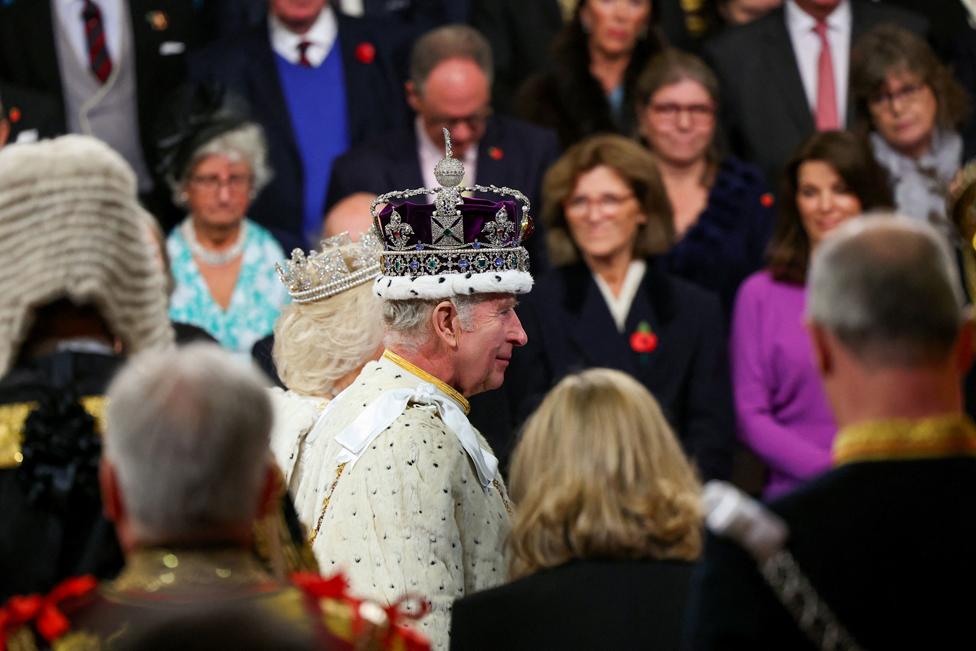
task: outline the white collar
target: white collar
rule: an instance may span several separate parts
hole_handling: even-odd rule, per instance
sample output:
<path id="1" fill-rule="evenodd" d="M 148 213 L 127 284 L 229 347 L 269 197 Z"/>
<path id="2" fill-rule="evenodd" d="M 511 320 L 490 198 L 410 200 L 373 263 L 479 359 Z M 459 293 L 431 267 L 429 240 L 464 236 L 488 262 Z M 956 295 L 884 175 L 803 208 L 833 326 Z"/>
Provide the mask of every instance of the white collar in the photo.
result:
<path id="1" fill-rule="evenodd" d="M 297 64 L 299 60 L 298 44 L 302 42 L 310 42 L 310 46 L 306 52 L 306 56 L 313 66 L 319 66 L 331 50 L 338 36 L 338 27 L 335 15 L 331 7 L 327 5 L 320 13 L 312 27 L 305 34 L 299 35 L 289 30 L 273 13 L 269 14 L 268 22 L 270 39 L 273 50 L 278 54 L 291 63 Z"/>
<path id="2" fill-rule="evenodd" d="M 646 271 L 646 262 L 641 259 L 635 259 L 629 264 L 620 292 L 619 296 L 615 296 L 607 283 L 597 274 L 593 273 L 594 279 L 604 299 L 619 332 L 624 332 L 626 320 Z"/>
<path id="3" fill-rule="evenodd" d="M 812 16 L 797 6 L 795 0 L 787 0 L 784 4 L 785 19 L 790 32 L 804 32 L 813 31 L 817 24 L 817 20 Z M 826 17 L 825 21 L 829 30 L 848 29 L 852 20 L 852 14 L 849 0 L 841 0 L 838 6 Z"/>

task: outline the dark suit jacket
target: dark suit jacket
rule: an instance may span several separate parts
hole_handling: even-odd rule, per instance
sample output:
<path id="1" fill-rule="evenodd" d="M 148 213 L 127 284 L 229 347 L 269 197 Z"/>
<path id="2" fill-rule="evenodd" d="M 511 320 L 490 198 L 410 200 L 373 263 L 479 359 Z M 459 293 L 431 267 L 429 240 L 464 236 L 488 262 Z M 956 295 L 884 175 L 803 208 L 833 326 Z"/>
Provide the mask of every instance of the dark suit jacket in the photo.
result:
<path id="1" fill-rule="evenodd" d="M 2 83 L 0 87 L 0 99 L 3 105 L 3 118 L 7 119 L 11 129 L 8 144 L 16 143 L 20 140 L 30 142 L 36 139 L 50 138 L 65 133 L 61 115 L 63 110 L 55 99 L 48 94 L 34 91 L 23 87 Z"/>
<path id="2" fill-rule="evenodd" d="M 190 61 L 191 77 L 197 81 L 215 81 L 225 84 L 249 103 L 253 119 L 263 126 L 268 143 L 269 161 L 275 176 L 249 208 L 249 217 L 273 231 L 283 231 L 303 239 L 303 166 L 297 142 L 269 38 L 268 25 L 266 19 L 256 27 L 234 38 L 222 41 L 194 54 Z M 407 109 L 390 54 L 384 47 L 386 40 L 373 22 L 337 15 L 339 44 L 344 68 L 350 143 L 356 145 L 377 134 L 406 125 Z M 373 44 L 376 58 L 367 63 L 356 56 L 357 47 L 364 43 Z"/>
<path id="3" fill-rule="evenodd" d="M 531 293 L 522 298 L 518 313 L 528 337 L 528 344 L 514 353 L 505 384 L 517 421 L 523 420 L 536 407 L 545 393 L 566 374 L 594 367 L 607 367 L 625 371 L 637 379 L 654 395 L 688 455 L 696 462 L 704 479 L 728 477 L 734 430 L 723 315 L 717 298 L 709 292 L 662 272 L 660 260 L 648 259 L 648 267 L 628 315 L 624 332 L 618 332 L 605 301 L 585 264 L 557 268 L 539 280 Z M 628 340 L 641 321 L 647 321 L 658 340 L 657 348 L 651 353 L 635 353 Z"/>
<path id="4" fill-rule="evenodd" d="M 451 648 L 461 651 L 494 650 L 591 649 L 635 649 L 676 650 L 680 648 L 681 632 L 693 566 L 689 563 L 670 561 L 589 560 L 573 562 L 537 573 L 508 584 L 467 596 L 455 602 L 452 609 Z"/>
<path id="5" fill-rule="evenodd" d="M 976 647 L 976 634 L 972 626 L 972 599 L 968 597 L 976 580 L 976 558 L 971 550 L 976 535 L 971 496 L 976 494 L 976 458 L 957 457 L 921 460 L 864 462 L 841 466 L 769 505 L 790 527 L 788 547 L 815 588 L 863 649 L 959 649 Z M 754 561 L 736 544 L 710 536 L 700 574 L 696 577 L 689 631 L 696 649 L 815 649 L 798 630 L 793 620 L 759 575 Z"/>
<path id="6" fill-rule="evenodd" d="M 187 49 L 192 48 L 199 36 L 195 28 L 195 3 L 191 0 L 129 0 L 128 4 L 133 38 L 136 73 L 136 91 L 141 142 L 147 164 L 153 168 L 155 158 L 152 131 L 161 97 L 178 86 L 186 78 L 185 58 L 182 53 L 162 54 L 160 48 L 165 41 L 183 43 Z M 0 14 L 0 80 L 20 85 L 51 96 L 56 104 L 59 132 L 66 132 L 65 105 L 60 71 L 57 58 L 51 3 L 46 1 L 20 0 L 4 8 Z M 147 17 L 155 12 L 161 12 L 166 18 L 164 29 L 156 29 Z"/>
<path id="7" fill-rule="evenodd" d="M 533 214 L 537 217 L 540 212 L 542 177 L 558 156 L 558 147 L 555 135 L 550 131 L 505 116 L 494 116 L 489 120 L 478 148 L 476 183 L 493 184 L 517 189 L 528 197 Z M 382 137 L 360 147 L 354 148 L 335 161 L 329 186 L 327 209 L 346 196 L 358 192 L 380 193 L 424 186 L 417 150 L 416 132 L 412 127 Z M 525 242 L 530 255 L 533 274 L 547 268 L 547 258 L 541 220 L 535 219 L 536 233 Z"/>
<path id="8" fill-rule="evenodd" d="M 706 59 L 719 77 L 721 88 L 723 125 L 732 151 L 745 160 L 759 165 L 771 186 L 778 189 L 783 166 L 801 142 L 815 130 L 813 116 L 807 101 L 785 19 L 784 10 L 780 8 L 751 23 L 730 29 L 705 44 L 704 53 Z M 852 43 L 862 34 L 878 24 L 890 22 L 922 34 L 928 29 L 924 18 L 897 8 L 860 0 L 851 0 L 852 18 Z M 847 113 L 848 125 L 854 114 L 853 104 L 849 102 Z"/>

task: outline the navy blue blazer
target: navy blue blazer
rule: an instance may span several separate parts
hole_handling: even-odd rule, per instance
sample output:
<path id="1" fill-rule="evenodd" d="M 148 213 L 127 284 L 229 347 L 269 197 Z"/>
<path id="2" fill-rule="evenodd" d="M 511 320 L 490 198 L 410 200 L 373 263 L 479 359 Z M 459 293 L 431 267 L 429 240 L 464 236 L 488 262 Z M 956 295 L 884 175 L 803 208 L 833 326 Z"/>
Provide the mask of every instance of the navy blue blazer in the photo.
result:
<path id="1" fill-rule="evenodd" d="M 873 461 L 847 464 L 832 470 L 768 505 L 789 525 L 788 548 L 817 591 L 862 649 L 976 649 L 976 630 L 972 625 L 972 599 L 967 597 L 976 582 L 976 556 L 971 552 L 976 529 L 971 496 L 976 494 L 976 458 L 962 456 L 919 460 Z M 689 649 L 733 651 L 760 649 L 815 650 L 760 575 L 755 562 L 744 550 L 726 539 L 708 536 L 703 564 L 694 580 L 689 617 Z"/>
<path id="2" fill-rule="evenodd" d="M 529 339 L 525 347 L 515 350 L 505 385 L 516 422 L 524 420 L 554 384 L 567 374 L 593 367 L 606 367 L 625 371 L 640 381 L 654 395 L 690 458 L 696 463 L 704 479 L 723 478 L 729 475 L 735 428 L 730 389 L 724 320 L 717 296 L 662 271 L 660 259 L 650 259 L 622 333 L 618 332 L 609 310 L 589 269 L 582 263 L 555 269 L 537 281 L 533 291 L 521 299 L 518 314 Z M 638 353 L 631 349 L 629 339 L 641 321 L 647 321 L 658 340 L 657 348 L 651 353 Z"/>
<path id="3" fill-rule="evenodd" d="M 511 187 L 522 192 L 529 198 L 533 214 L 539 215 L 542 177 L 560 153 L 554 132 L 515 119 L 502 116 L 493 116 L 487 123 L 485 133 L 479 143 L 476 176 L 476 183 Z M 346 196 L 358 192 L 384 193 L 389 191 L 423 187 L 424 183 L 417 151 L 416 131 L 411 127 L 376 139 L 362 146 L 352 149 L 335 161 L 329 186 L 327 209 Z M 548 268 L 542 221 L 535 219 L 535 234 L 525 243 L 530 255 L 533 274 Z"/>
<path id="4" fill-rule="evenodd" d="M 249 218 L 274 231 L 284 231 L 303 240 L 303 169 L 301 157 L 269 38 L 267 19 L 255 27 L 236 37 L 223 40 L 192 55 L 189 63 L 192 80 L 224 83 L 249 103 L 252 118 L 264 128 L 269 150 L 269 162 L 274 173 L 272 181 L 259 195 L 249 209 Z M 407 109 L 393 61 L 377 22 L 338 14 L 338 42 L 344 68 L 350 143 L 354 146 L 377 134 L 403 126 L 407 119 Z M 365 42 L 372 45 L 376 56 L 368 63 L 357 57 L 357 47 Z"/>

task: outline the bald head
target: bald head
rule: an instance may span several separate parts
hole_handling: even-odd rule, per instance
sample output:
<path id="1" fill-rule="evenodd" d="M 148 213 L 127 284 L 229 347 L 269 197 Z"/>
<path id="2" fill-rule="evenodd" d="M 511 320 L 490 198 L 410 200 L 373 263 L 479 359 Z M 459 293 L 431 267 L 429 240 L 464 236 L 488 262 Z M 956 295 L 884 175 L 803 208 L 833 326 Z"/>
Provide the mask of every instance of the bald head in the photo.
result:
<path id="1" fill-rule="evenodd" d="M 369 193 L 355 193 L 337 202 L 325 217 L 323 229 L 323 237 L 328 238 L 346 231 L 355 242 L 370 227 L 372 220 L 370 209 L 371 204 L 377 195 Z"/>

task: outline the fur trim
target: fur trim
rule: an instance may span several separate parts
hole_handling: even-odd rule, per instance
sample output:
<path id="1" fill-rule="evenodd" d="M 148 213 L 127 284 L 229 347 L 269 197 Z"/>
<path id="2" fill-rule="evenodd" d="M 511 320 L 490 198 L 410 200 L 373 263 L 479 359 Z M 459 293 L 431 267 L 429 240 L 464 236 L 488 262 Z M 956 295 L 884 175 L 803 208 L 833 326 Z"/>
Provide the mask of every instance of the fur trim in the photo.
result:
<path id="1" fill-rule="evenodd" d="M 521 294 L 528 293 L 533 285 L 533 278 L 528 272 L 513 270 L 506 271 L 459 274 L 455 273 L 413 277 L 405 276 L 381 276 L 373 283 L 376 295 L 386 300 L 399 300 L 422 299 L 432 300 L 483 293 L 500 293 Z"/>

